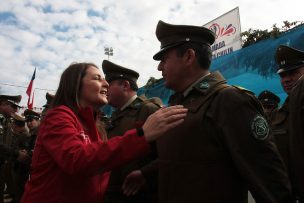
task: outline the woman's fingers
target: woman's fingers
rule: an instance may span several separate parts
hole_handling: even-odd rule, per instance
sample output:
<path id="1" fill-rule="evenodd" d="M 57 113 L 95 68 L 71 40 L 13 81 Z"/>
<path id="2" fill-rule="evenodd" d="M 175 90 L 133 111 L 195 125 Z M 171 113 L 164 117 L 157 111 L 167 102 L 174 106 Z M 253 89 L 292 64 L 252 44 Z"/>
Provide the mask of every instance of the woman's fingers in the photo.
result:
<path id="1" fill-rule="evenodd" d="M 156 139 L 170 129 L 175 127 L 183 122 L 187 114 L 187 109 L 180 105 L 175 105 L 177 106 L 172 106 L 163 108 L 157 111 L 149 117 L 143 126 L 144 134 L 147 141 L 152 141 Z"/>

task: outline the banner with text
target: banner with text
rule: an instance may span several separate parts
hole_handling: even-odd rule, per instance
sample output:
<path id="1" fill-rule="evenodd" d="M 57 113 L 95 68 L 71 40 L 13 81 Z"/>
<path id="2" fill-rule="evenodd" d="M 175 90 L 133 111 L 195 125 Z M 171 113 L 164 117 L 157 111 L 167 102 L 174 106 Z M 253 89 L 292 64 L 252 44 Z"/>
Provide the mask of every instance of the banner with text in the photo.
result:
<path id="1" fill-rule="evenodd" d="M 212 58 L 214 59 L 221 56 L 226 55 L 241 48 L 241 29 L 240 22 L 239 9 L 237 6 L 236 8 L 226 13 L 215 19 L 204 25 L 204 27 L 205 27 L 213 31 L 216 35 L 216 39 L 213 45 L 211 46 L 212 50 Z"/>

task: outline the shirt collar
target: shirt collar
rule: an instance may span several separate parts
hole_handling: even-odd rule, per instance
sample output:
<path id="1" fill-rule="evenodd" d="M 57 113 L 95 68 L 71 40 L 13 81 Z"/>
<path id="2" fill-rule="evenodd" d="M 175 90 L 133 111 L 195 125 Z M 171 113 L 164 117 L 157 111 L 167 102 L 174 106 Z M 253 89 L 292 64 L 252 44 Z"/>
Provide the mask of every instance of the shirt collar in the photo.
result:
<path id="1" fill-rule="evenodd" d="M 129 99 L 128 102 L 127 102 L 119 109 L 122 111 L 132 103 L 137 97 L 137 95 L 135 95 Z"/>
<path id="2" fill-rule="evenodd" d="M 183 96 L 186 97 L 190 92 L 195 85 L 196 85 L 206 77 L 210 75 L 212 73 L 208 72 L 207 74 L 201 77 L 193 83 L 183 92 Z"/>

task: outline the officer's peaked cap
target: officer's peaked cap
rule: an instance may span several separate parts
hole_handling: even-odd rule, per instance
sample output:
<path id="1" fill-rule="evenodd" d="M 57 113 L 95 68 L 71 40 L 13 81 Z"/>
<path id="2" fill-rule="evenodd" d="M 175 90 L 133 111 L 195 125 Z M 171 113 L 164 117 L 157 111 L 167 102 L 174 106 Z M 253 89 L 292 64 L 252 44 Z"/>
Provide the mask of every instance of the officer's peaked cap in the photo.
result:
<path id="1" fill-rule="evenodd" d="M 102 68 L 105 75 L 105 79 L 109 82 L 118 79 L 125 79 L 134 81 L 136 84 L 138 77 L 139 79 L 139 73 L 138 73 L 135 71 L 121 66 L 111 62 L 107 60 L 104 60 L 102 64 Z"/>
<path id="2" fill-rule="evenodd" d="M 7 101 L 11 103 L 12 104 L 13 104 L 18 107 L 21 108 L 21 106 L 19 106 L 19 104 L 21 100 L 22 96 L 20 95 L 0 95 L 0 101 Z"/>
<path id="3" fill-rule="evenodd" d="M 29 118 L 38 119 L 36 120 L 40 119 L 40 116 L 41 114 L 32 110 L 28 109 L 27 108 L 24 112 L 25 119 L 28 120 Z"/>
<path id="4" fill-rule="evenodd" d="M 280 73 L 296 69 L 304 66 L 304 52 L 294 48 L 284 45 L 280 45 L 277 49 L 275 55 L 275 60 L 279 67 L 277 73 L 280 74 Z"/>
<path id="5" fill-rule="evenodd" d="M 162 56 L 165 52 L 165 51 L 169 49 L 187 42 L 192 42 L 204 44 L 209 45 L 209 46 L 213 44 L 215 40 L 215 33 L 210 30 L 202 26 L 184 25 L 175 25 L 166 23 L 162 21 L 159 21 L 156 28 L 156 36 L 160 42 L 161 44 L 160 51 L 153 56 L 154 61 L 155 60 L 161 60 Z"/>
<path id="6" fill-rule="evenodd" d="M 259 95 L 258 98 L 261 102 L 262 104 L 267 105 L 278 105 L 280 102 L 280 98 L 272 92 L 268 90 L 266 90 L 262 91 Z"/>

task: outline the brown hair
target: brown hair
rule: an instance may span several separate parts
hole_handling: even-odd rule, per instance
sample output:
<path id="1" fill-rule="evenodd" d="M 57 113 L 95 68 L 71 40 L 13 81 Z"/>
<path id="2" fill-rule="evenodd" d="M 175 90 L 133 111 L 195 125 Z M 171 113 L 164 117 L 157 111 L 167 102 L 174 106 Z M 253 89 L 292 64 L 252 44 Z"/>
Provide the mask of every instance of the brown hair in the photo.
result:
<path id="1" fill-rule="evenodd" d="M 52 102 L 52 107 L 56 107 L 61 105 L 65 105 L 71 109 L 77 114 L 77 109 L 80 105 L 79 104 L 79 94 L 82 84 L 82 79 L 85 75 L 87 70 L 90 66 L 98 68 L 95 64 L 91 63 L 73 63 L 62 73 L 58 89 Z"/>
<path id="2" fill-rule="evenodd" d="M 106 127 L 106 123 L 108 120 L 104 113 L 103 113 L 101 109 L 96 109 L 94 112 L 94 116 L 96 124 L 97 129 L 100 137 L 104 142 L 108 140 L 107 135 Z"/>

